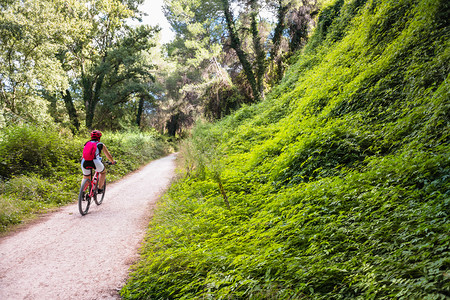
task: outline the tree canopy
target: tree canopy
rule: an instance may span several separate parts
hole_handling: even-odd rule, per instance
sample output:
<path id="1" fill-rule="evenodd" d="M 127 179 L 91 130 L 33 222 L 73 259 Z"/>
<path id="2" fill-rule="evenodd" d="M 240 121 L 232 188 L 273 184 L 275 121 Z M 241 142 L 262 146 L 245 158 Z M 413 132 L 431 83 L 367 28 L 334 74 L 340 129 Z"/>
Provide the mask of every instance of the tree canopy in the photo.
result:
<path id="1" fill-rule="evenodd" d="M 288 58 L 306 43 L 316 9 L 316 0 L 259 1 L 215 0 L 165 0 L 164 12 L 177 37 L 165 46 L 159 43 L 159 28 L 146 25 L 131 26 L 128 20 L 140 20 L 145 12 L 139 11 L 143 0 L 76 0 L 2 1 L 0 24 L 0 88 L 1 126 L 14 122 L 56 122 L 76 132 L 83 128 L 97 127 L 115 129 L 132 126 L 151 126 L 175 136 L 190 127 L 197 118 L 219 119 L 247 103 L 254 103 L 263 99 L 267 91 L 282 78 Z"/>
<path id="2" fill-rule="evenodd" d="M 175 88 L 172 81 L 170 89 L 181 91 L 172 95 L 178 114 L 203 116 L 209 119 L 219 119 L 244 104 L 257 102 L 264 98 L 265 93 L 282 78 L 287 60 L 291 55 L 303 47 L 314 23 L 314 16 L 317 9 L 315 1 L 242 1 L 218 0 L 166 0 L 165 7 L 166 15 L 176 34 L 176 38 L 168 47 L 168 56 L 176 61 L 177 67 L 172 76 L 177 79 Z M 196 107 L 194 113 L 190 107 Z"/>
<path id="3" fill-rule="evenodd" d="M 120 123 L 102 122 L 107 117 L 111 120 L 122 117 L 124 113 L 121 106 L 131 101 L 150 101 L 149 87 L 155 79 L 152 73 L 155 69 L 150 56 L 151 48 L 155 47 L 158 28 L 145 25 L 131 27 L 127 24 L 128 20 L 140 17 L 139 5 L 144 1 L 119 1 L 115 0 L 29 1 L 5 2 L 1 5 L 0 31 L 0 83 L 1 91 L 0 98 L 2 126 L 10 122 L 61 122 L 76 132 L 80 129 L 82 120 L 88 129 L 98 125 L 114 128 L 120 127 Z M 127 108 L 125 114 L 140 118 L 136 110 L 132 112 Z"/>

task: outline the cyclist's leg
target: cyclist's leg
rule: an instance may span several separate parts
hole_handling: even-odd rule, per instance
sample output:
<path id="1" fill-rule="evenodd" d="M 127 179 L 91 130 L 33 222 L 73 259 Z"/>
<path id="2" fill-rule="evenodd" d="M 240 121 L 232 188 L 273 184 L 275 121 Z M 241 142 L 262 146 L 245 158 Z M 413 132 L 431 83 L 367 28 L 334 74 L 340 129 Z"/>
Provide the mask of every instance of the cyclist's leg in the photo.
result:
<path id="1" fill-rule="evenodd" d="M 91 201 L 91 197 L 89 196 L 90 192 L 90 187 L 91 181 L 88 177 L 88 179 L 84 179 L 81 184 L 81 185 L 78 198 L 78 206 L 80 214 L 83 215 L 87 214 Z"/>
<path id="2" fill-rule="evenodd" d="M 87 166 L 88 168 L 88 163 L 84 161 L 84 158 L 81 163 L 81 167 L 83 174 L 83 179 L 81 183 L 78 200 L 78 206 L 80 214 L 83 215 L 87 214 L 90 204 L 90 187 L 91 181 L 90 177 L 91 173 L 91 170 L 86 168 Z"/>
<path id="3" fill-rule="evenodd" d="M 99 189 L 103 189 L 105 183 L 106 177 L 106 169 L 104 169 L 102 173 L 101 171 L 99 174 Z"/>
<path id="4" fill-rule="evenodd" d="M 99 177 L 98 188 L 101 189 L 103 188 L 105 182 L 106 176 L 106 169 L 102 162 L 98 159 L 94 159 L 94 161 L 93 161 L 96 167 L 96 171 L 99 172 Z"/>
<path id="5" fill-rule="evenodd" d="M 83 177 L 82 182 L 85 179 L 90 179 L 91 172 L 90 169 L 84 168 L 87 167 L 87 163 L 83 158 L 81 162 L 81 167 L 83 175 Z"/>

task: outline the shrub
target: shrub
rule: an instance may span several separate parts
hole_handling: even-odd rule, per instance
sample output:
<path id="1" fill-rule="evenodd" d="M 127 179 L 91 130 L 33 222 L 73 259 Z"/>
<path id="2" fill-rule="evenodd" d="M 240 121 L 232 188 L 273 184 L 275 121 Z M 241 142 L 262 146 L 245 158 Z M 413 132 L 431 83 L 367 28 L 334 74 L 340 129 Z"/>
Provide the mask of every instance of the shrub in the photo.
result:
<path id="1" fill-rule="evenodd" d="M 19 200 L 8 195 L 7 196 L 0 194 L 0 232 L 6 231 L 10 226 L 21 223 L 22 219 L 20 213 L 20 207 L 16 204 Z"/>
<path id="2" fill-rule="evenodd" d="M 31 173 L 40 174 L 46 176 L 50 175 L 52 167 L 57 165 L 59 158 L 63 155 L 64 151 L 63 144 L 57 132 L 51 129 L 45 129 L 38 126 L 28 125 L 23 126 L 12 126 L 5 128 L 1 136 L 0 145 L 0 177 L 5 178 L 10 178 L 15 175 Z"/>

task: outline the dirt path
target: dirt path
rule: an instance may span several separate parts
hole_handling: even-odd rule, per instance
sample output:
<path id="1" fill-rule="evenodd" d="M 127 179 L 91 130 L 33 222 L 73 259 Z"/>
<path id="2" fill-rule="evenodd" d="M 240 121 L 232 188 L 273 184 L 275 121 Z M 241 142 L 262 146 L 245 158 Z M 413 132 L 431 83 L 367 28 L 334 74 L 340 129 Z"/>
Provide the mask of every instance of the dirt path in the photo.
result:
<path id="1" fill-rule="evenodd" d="M 173 177 L 175 154 L 155 161 L 118 182 L 108 185 L 103 205 L 97 206 L 93 203 L 87 215 L 81 218 L 76 203 L 46 217 L 39 223 L 17 233 L 0 239 L 0 300 L 30 299 L 119 299 L 118 291 L 123 285 L 127 277 L 129 267 L 138 257 L 138 250 L 145 233 L 153 206 Z"/>

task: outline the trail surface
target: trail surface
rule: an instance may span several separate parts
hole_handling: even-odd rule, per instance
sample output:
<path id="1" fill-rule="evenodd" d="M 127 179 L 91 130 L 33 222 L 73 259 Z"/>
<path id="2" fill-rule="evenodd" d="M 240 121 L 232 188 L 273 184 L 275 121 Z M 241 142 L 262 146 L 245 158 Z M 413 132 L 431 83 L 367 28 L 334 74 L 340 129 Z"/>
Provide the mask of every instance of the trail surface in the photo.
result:
<path id="1" fill-rule="evenodd" d="M 175 165 L 175 155 L 171 155 L 157 160 L 119 181 L 108 185 L 103 203 L 99 206 L 92 203 L 88 215 L 81 217 L 76 204 L 65 207 L 59 211 L 48 215 L 40 222 L 9 236 L 0 239 L 0 300 L 31 299 L 119 299 L 118 291 L 126 281 L 129 267 L 138 257 L 138 250 L 146 230 L 152 209 L 160 195 L 167 188 L 174 173 Z"/>

